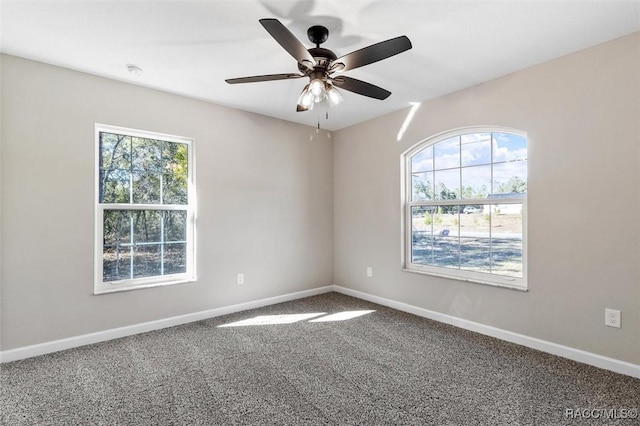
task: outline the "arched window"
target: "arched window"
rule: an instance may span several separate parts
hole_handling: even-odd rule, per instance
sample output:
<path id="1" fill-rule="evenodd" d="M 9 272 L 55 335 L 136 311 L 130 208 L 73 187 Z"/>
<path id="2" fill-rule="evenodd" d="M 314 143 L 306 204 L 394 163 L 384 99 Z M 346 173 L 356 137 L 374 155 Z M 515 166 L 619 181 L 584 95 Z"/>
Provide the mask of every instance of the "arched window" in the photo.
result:
<path id="1" fill-rule="evenodd" d="M 403 154 L 404 173 L 404 264 L 406 270 L 495 285 L 526 289 L 526 215 L 527 193 L 527 139 L 525 133 L 517 130 L 493 127 L 460 129 L 434 136 L 419 143 Z"/>

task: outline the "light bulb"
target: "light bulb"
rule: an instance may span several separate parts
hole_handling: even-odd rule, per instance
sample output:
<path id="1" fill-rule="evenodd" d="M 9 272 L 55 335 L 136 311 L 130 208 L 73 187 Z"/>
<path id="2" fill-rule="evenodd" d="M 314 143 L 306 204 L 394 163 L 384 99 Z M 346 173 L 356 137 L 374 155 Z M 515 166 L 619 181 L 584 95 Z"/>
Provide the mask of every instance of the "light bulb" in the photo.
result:
<path id="1" fill-rule="evenodd" d="M 315 102 L 319 102 L 323 100 L 326 96 L 326 92 L 325 83 L 319 79 L 315 79 L 311 81 L 309 86 L 309 90 L 312 94 L 314 98 Z"/>
<path id="2" fill-rule="evenodd" d="M 333 107 L 339 104 L 343 101 L 343 98 L 339 92 L 335 87 L 331 86 L 330 86 L 328 91 L 327 92 L 328 104 L 329 102 L 330 107 Z"/>

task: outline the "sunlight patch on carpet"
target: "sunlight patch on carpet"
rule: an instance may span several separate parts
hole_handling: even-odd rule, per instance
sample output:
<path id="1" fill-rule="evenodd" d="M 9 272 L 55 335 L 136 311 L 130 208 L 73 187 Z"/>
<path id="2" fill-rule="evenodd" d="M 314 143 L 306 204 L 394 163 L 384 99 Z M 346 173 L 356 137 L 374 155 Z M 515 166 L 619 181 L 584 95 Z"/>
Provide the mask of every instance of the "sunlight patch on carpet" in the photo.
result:
<path id="1" fill-rule="evenodd" d="M 251 326 L 268 325 L 291 324 L 307 320 L 311 320 L 308 322 L 335 322 L 348 320 L 366 315 L 376 310 L 355 310 L 353 311 L 345 311 L 327 315 L 326 312 L 298 314 L 289 314 L 263 315 L 234 322 L 218 326 L 218 328 L 230 327 Z"/>
<path id="2" fill-rule="evenodd" d="M 316 317 L 327 314 L 322 312 L 320 313 L 292 314 L 268 315 L 263 315 L 218 326 L 219 327 L 253 326 L 258 325 L 290 324 Z"/>
<path id="3" fill-rule="evenodd" d="M 311 320 L 308 322 L 324 322 L 343 321 L 359 317 L 376 311 L 374 310 L 358 310 L 356 311 L 346 311 L 332 314 Z"/>

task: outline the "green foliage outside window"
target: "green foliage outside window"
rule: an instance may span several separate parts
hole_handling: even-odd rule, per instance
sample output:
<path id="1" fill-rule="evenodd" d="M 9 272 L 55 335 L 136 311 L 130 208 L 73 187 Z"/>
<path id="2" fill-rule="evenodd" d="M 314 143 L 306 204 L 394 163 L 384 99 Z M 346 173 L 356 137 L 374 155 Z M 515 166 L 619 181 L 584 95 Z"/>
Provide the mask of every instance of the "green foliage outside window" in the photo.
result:
<path id="1" fill-rule="evenodd" d="M 137 209 L 110 207 L 103 212 L 103 281 L 112 281 L 182 273 L 186 272 L 186 242 L 188 191 L 188 160 L 189 150 L 187 144 L 105 132 L 101 132 L 99 140 L 99 203 L 105 205 L 142 205 Z M 174 208 L 169 210 L 161 208 L 168 205 Z M 157 206 L 145 209 L 144 205 Z"/>

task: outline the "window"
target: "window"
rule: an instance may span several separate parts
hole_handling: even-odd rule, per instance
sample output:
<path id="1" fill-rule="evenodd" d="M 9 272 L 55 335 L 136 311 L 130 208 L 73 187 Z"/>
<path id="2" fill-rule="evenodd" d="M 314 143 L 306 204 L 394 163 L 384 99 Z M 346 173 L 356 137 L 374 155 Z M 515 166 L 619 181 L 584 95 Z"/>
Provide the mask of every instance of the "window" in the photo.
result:
<path id="1" fill-rule="evenodd" d="M 527 139 L 524 133 L 510 129 L 490 128 L 470 128 L 445 133 L 423 141 L 403 154 L 404 176 L 404 265 L 406 270 L 477 282 L 526 290 L 526 215 L 527 193 Z"/>
<path id="2" fill-rule="evenodd" d="M 193 139 L 184 138 L 96 124 L 97 167 L 96 198 L 96 266 L 94 290 L 95 294 L 195 280 L 194 237 L 195 199 L 193 161 Z"/>

